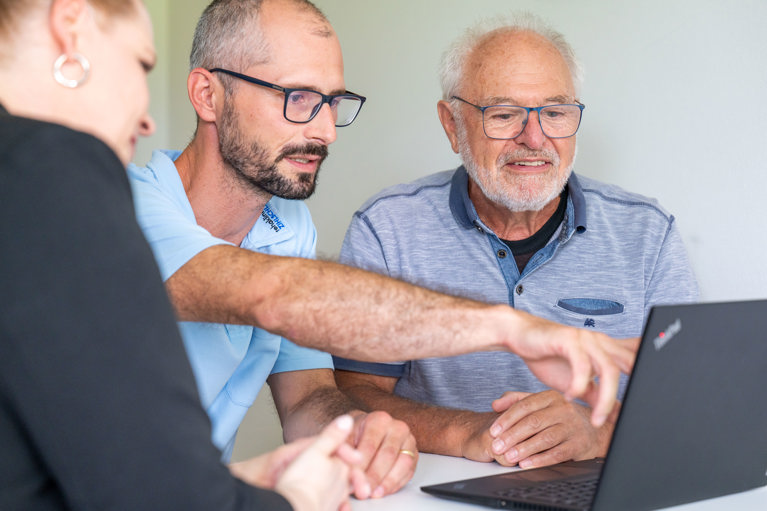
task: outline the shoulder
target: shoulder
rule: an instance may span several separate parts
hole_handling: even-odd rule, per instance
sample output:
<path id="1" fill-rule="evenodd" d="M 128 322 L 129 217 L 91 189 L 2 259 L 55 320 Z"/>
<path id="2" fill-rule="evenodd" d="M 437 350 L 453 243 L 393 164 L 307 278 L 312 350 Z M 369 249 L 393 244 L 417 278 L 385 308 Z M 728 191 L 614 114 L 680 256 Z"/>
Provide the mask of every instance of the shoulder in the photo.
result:
<path id="1" fill-rule="evenodd" d="M 152 222 L 164 223 L 172 218 L 168 214 L 175 213 L 182 213 L 188 221 L 196 223 L 194 215 L 182 182 L 175 165 L 175 160 L 181 152 L 177 151 L 155 150 L 146 166 L 141 167 L 132 163 L 128 165 L 127 172 L 136 205 L 136 210 L 139 221 L 142 225 L 147 224 L 149 215 L 154 215 Z"/>
<path id="2" fill-rule="evenodd" d="M 174 162 L 180 153 L 179 151 L 161 150 L 154 150 L 150 161 L 144 166 L 139 166 L 134 163 L 130 163 L 127 168 L 128 177 L 132 183 L 149 183 L 158 186 L 164 177 L 172 176 L 177 177 L 178 173 Z"/>
<path id="3" fill-rule="evenodd" d="M 428 175 L 408 183 L 399 184 L 385 188 L 371 197 L 360 207 L 354 216 L 367 215 L 376 210 L 397 209 L 406 209 L 414 207 L 443 198 L 449 193 L 452 178 L 455 171 L 454 169 Z"/>
<path id="4" fill-rule="evenodd" d="M 577 180 L 589 209 L 600 208 L 608 208 L 629 211 L 633 214 L 643 214 L 661 219 L 667 222 L 673 221 L 673 216 L 659 203 L 657 199 L 627 190 L 619 186 L 583 176 L 579 174 Z"/>
<path id="5" fill-rule="evenodd" d="M 40 146 L 43 142 L 62 141 L 98 140 L 88 134 L 70 129 L 64 126 L 44 121 L 9 115 L 0 117 L 0 132 L 2 136 L 0 140 L 0 147 L 4 151 L 23 148 L 31 144 Z"/>
<path id="6" fill-rule="evenodd" d="M 93 172 L 108 173 L 116 168 L 123 169 L 122 164 L 114 152 L 101 140 L 89 134 L 71 129 L 57 124 L 14 116 L 2 116 L 0 120 L 0 154 L 3 160 L 4 168 L 9 169 L 20 167 L 28 174 L 38 169 L 54 167 L 68 173 L 76 173 L 84 169 Z M 124 179 L 123 172 L 119 175 Z"/>
<path id="7" fill-rule="evenodd" d="M 5 196 L 23 211 L 42 207 L 50 210 L 61 203 L 62 197 L 68 198 L 67 205 L 72 205 L 71 212 L 83 212 L 95 207 L 104 200 L 130 207 L 131 196 L 123 165 L 116 155 L 105 143 L 93 136 L 58 125 L 29 119 L 5 116 L 0 119 L 0 161 L 2 165 L 0 176 L 0 187 L 5 188 Z"/>

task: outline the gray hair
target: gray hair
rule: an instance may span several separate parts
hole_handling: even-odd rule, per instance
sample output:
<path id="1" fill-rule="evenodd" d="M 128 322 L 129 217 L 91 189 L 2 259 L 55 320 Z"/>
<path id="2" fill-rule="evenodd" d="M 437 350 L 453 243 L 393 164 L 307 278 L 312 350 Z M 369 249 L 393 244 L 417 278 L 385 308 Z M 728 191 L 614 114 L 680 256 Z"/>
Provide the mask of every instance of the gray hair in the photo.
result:
<path id="1" fill-rule="evenodd" d="M 557 32 L 537 17 L 527 12 L 523 12 L 507 16 L 497 16 L 480 22 L 467 30 L 449 46 L 442 56 L 439 72 L 442 89 L 443 99 L 449 101 L 453 95 L 457 95 L 463 76 L 463 70 L 472 51 L 489 36 L 497 33 L 526 31 L 535 33 L 545 38 L 557 49 L 565 61 L 570 72 L 577 96 L 580 92 L 583 76 L 582 68 L 576 57 L 572 48 L 561 33 Z"/>
<path id="2" fill-rule="evenodd" d="M 259 14 L 265 0 L 214 0 L 203 12 L 195 30 L 190 58 L 190 70 L 199 67 L 207 69 L 221 67 L 239 71 L 254 64 L 268 62 L 269 58 L 269 45 L 263 36 L 259 23 Z M 291 0 L 297 7 L 315 14 L 320 21 L 329 24 L 324 14 L 310 0 Z M 222 80 L 226 85 L 228 77 L 221 76 Z M 328 36 L 333 32 L 327 30 Z"/>

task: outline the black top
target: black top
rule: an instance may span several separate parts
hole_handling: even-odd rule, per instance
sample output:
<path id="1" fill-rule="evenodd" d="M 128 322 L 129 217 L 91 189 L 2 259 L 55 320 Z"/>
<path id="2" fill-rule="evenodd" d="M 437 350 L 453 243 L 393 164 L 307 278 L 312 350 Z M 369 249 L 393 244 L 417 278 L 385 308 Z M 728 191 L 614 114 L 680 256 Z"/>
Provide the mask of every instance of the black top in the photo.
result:
<path id="1" fill-rule="evenodd" d="M 251 487 L 231 476 L 210 440 L 210 425 L 198 397 L 192 374 L 155 261 L 136 223 L 129 185 L 121 162 L 107 146 L 91 136 L 56 125 L 10 116 L 0 105 L 0 510 L 190 510 L 291 509 L 286 500 L 274 492 Z"/>
<path id="2" fill-rule="evenodd" d="M 521 274 L 529 261 L 536 252 L 546 246 L 563 221 L 565 216 L 568 193 L 568 187 L 566 184 L 559 196 L 559 203 L 557 209 L 542 227 L 530 237 L 522 240 L 518 240 L 514 241 L 502 239 L 501 241 L 505 243 L 511 251 L 517 265 L 519 273 Z"/>

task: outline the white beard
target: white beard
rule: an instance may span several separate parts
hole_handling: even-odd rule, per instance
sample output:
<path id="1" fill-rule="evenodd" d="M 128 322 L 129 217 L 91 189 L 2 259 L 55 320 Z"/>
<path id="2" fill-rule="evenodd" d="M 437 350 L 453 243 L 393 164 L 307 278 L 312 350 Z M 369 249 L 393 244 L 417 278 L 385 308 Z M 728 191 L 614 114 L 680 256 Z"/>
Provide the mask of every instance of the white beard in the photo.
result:
<path id="1" fill-rule="evenodd" d="M 571 163 L 562 173 L 559 169 L 560 161 L 559 155 L 554 151 L 543 150 L 539 151 L 521 149 L 500 155 L 497 160 L 495 169 L 488 169 L 480 166 L 475 160 L 467 142 L 466 132 L 460 124 L 457 129 L 459 153 L 470 178 L 477 184 L 484 195 L 491 201 L 504 207 L 512 212 L 539 211 L 561 194 L 574 167 L 575 154 Z M 508 162 L 524 158 L 541 158 L 551 162 L 552 172 L 541 174 L 528 175 L 512 174 L 500 170 Z"/>

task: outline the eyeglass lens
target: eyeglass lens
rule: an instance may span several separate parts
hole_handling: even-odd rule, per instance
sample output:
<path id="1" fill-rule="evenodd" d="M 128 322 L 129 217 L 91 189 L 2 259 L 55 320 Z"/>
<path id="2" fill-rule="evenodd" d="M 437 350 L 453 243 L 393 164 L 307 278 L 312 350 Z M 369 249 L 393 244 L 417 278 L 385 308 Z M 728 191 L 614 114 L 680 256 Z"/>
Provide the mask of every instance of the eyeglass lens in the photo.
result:
<path id="1" fill-rule="evenodd" d="M 285 115 L 288 120 L 301 123 L 306 122 L 313 118 L 321 108 L 324 102 L 321 94 L 312 91 L 304 90 L 292 91 L 286 99 Z M 348 125 L 354 120 L 362 105 L 362 101 L 358 98 L 353 96 L 336 96 L 328 102 L 335 121 L 335 125 L 339 127 Z"/>
<path id="2" fill-rule="evenodd" d="M 528 111 L 522 107 L 501 105 L 485 107 L 483 118 L 485 132 L 488 137 L 502 139 L 512 139 L 521 134 L 528 118 Z M 545 135 L 552 138 L 565 138 L 574 135 L 578 128 L 581 116 L 581 109 L 576 105 L 552 105 L 541 108 L 539 112 L 540 125 Z"/>

